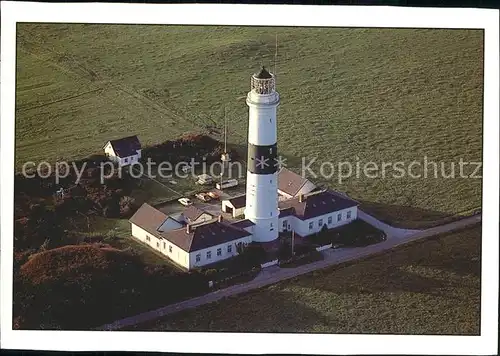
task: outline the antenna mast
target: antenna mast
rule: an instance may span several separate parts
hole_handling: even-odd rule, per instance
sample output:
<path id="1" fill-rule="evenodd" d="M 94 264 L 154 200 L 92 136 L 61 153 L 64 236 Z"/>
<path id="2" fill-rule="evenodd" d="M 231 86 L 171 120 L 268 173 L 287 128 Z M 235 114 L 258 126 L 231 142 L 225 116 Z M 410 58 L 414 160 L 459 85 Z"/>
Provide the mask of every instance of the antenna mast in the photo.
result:
<path id="1" fill-rule="evenodd" d="M 275 50 L 274 67 L 274 74 L 276 77 L 276 66 L 277 62 L 278 48 L 278 37 L 276 32 L 275 45 Z"/>
<path id="2" fill-rule="evenodd" d="M 226 106 L 224 106 L 224 153 L 227 153 L 227 121 L 226 110 Z"/>
<path id="3" fill-rule="evenodd" d="M 221 156 L 222 167 L 221 178 L 221 184 L 222 186 L 222 181 L 224 170 L 228 164 L 230 160 L 230 156 L 228 152 L 227 151 L 227 119 L 226 110 L 227 108 L 225 104 L 224 109 L 224 151 Z"/>

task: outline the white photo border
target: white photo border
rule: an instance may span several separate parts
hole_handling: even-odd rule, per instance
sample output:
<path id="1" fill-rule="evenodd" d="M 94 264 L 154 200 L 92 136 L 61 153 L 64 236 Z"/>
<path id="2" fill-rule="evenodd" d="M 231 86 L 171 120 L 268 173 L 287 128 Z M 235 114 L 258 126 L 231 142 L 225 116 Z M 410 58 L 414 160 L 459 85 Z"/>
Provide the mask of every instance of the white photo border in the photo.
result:
<path id="1" fill-rule="evenodd" d="M 1 125 L 0 129 L 1 199 L 1 287 L 0 340 L 2 348 L 19 349 L 80 351 L 156 351 L 189 353 L 298 354 L 497 354 L 498 311 L 499 187 L 499 11 L 490 9 L 454 8 L 421 8 L 378 6 L 227 5 L 223 4 L 130 4 L 106 3 L 37 3 L 1 1 Z M 12 330 L 13 203 L 14 175 L 14 152 L 16 22 L 160 24 L 196 25 L 248 25 L 271 26 L 419 28 L 472 28 L 485 30 L 483 158 L 481 305 L 481 336 L 366 335 L 324 334 L 292 334 L 159 332 L 67 331 L 32 331 Z"/>

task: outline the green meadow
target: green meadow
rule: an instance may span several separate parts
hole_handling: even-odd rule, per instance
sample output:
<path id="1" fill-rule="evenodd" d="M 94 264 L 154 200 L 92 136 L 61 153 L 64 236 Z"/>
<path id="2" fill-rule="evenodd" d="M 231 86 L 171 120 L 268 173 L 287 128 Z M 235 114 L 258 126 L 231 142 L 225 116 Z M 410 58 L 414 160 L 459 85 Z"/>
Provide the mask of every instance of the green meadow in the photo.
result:
<path id="1" fill-rule="evenodd" d="M 18 24 L 17 47 L 16 118 L 16 170 L 26 161 L 50 161 L 78 159 L 100 151 L 107 140 L 137 134 L 145 146 L 177 137 L 186 132 L 208 132 L 215 127 L 222 129 L 225 108 L 229 124 L 229 143 L 242 150 L 245 146 L 248 109 L 244 100 L 250 86 L 250 77 L 262 64 L 274 70 L 275 39 L 278 35 L 277 88 L 282 98 L 278 118 L 279 151 L 287 158 L 288 166 L 300 172 L 302 156 L 307 162 L 316 158 L 316 170 L 322 162 L 406 162 L 427 160 L 446 163 L 446 172 L 450 172 L 450 162 L 482 160 L 483 31 L 477 30 L 291 28 L 63 24 Z M 363 203 L 362 207 L 395 224 L 413 227 L 431 225 L 445 218 L 469 212 L 481 205 L 481 180 L 461 178 L 394 178 L 390 171 L 385 178 L 351 177 L 340 182 L 335 174 L 331 179 L 318 177 L 311 180 L 347 193 Z M 465 169 L 470 175 L 473 166 Z"/>
<path id="2" fill-rule="evenodd" d="M 133 330 L 217 332 L 277 332 L 402 334 L 480 335 L 481 279 L 481 227 L 477 226 L 463 231 L 446 234 L 421 241 L 352 263 L 314 272 L 242 295 L 228 298 L 221 301 L 178 313 L 154 322 L 134 327 Z"/>

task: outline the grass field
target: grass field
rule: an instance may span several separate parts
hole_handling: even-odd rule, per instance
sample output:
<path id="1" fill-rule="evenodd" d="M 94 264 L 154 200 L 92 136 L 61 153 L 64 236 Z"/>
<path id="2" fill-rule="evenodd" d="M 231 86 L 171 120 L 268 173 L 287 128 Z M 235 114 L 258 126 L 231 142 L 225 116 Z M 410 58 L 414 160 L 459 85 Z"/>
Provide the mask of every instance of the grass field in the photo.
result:
<path id="1" fill-rule="evenodd" d="M 253 292 L 176 314 L 150 325 L 139 326 L 134 330 L 179 331 L 275 332 L 377 333 L 406 334 L 459 334 L 478 335 L 480 330 L 480 267 L 481 227 L 477 226 L 469 229 L 414 243 L 350 265 L 318 271 Z"/>
<path id="2" fill-rule="evenodd" d="M 279 39 L 277 84 L 282 100 L 278 115 L 279 151 L 288 158 L 288 166 L 300 168 L 301 157 L 319 162 L 362 161 L 389 162 L 423 160 L 424 156 L 436 162 L 482 161 L 482 119 L 483 31 L 474 30 L 280 28 L 270 28 L 61 24 L 18 24 L 17 41 L 16 168 L 28 160 L 36 161 L 79 158 L 98 151 L 107 140 L 137 133 L 144 144 L 156 143 L 178 136 L 187 131 L 204 131 L 208 125 L 222 127 L 224 105 L 227 109 L 231 144 L 244 148 L 247 126 L 247 107 L 243 99 L 249 89 L 251 75 L 262 63 L 272 68 L 276 33 Z M 424 179 L 398 178 L 372 179 L 363 176 L 350 178 L 340 183 L 334 178 L 313 180 L 348 193 L 369 207 L 376 205 L 377 216 L 406 225 L 426 224 L 447 216 L 475 208 L 481 205 L 481 181 L 477 179 Z"/>
<path id="3" fill-rule="evenodd" d="M 102 236 L 107 237 L 102 242 L 110 245 L 113 247 L 121 250 L 126 249 L 132 249 L 146 265 L 155 265 L 168 266 L 175 270 L 181 271 L 181 269 L 164 257 L 149 247 L 142 244 L 131 236 L 131 229 L 128 219 L 109 219 L 97 216 L 92 216 L 88 220 L 82 219 L 74 226 L 72 231 L 80 236 Z"/>

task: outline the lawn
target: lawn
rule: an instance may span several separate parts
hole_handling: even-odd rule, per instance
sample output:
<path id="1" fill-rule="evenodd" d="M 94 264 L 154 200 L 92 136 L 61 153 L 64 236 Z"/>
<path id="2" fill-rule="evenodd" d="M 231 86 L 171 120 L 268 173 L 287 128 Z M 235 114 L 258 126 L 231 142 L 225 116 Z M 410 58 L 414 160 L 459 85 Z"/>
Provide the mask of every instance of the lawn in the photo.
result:
<path id="1" fill-rule="evenodd" d="M 276 33 L 279 39 L 277 86 L 282 100 L 278 115 L 279 149 L 290 167 L 300 169 L 302 156 L 307 162 L 316 157 L 315 172 L 321 162 L 368 162 L 422 161 L 424 156 L 433 161 L 446 162 L 448 172 L 450 162 L 482 160 L 482 140 L 483 31 L 473 30 L 294 28 L 63 24 L 19 24 L 17 36 L 16 168 L 20 168 L 23 162 L 80 158 L 99 151 L 107 140 L 137 133 L 145 146 L 171 139 L 187 131 L 207 132 L 212 127 L 222 128 L 225 106 L 229 125 L 229 144 L 245 149 L 248 109 L 244 101 L 250 82 L 250 76 L 262 64 L 272 67 Z M 481 204 L 481 179 L 395 178 L 389 175 L 384 178 L 352 177 L 341 182 L 334 178 L 310 178 L 317 182 L 348 193 L 382 218 L 413 227 L 476 208 Z"/>
<path id="2" fill-rule="evenodd" d="M 481 228 L 477 226 L 468 229 L 413 243 L 364 260 L 311 273 L 252 292 L 170 316 L 151 324 L 138 327 L 134 330 L 177 331 L 273 332 L 374 333 L 409 334 L 456 334 L 478 335 L 480 330 L 480 266 Z"/>
<path id="3" fill-rule="evenodd" d="M 158 266 L 158 265 L 171 267 L 173 270 L 182 271 L 179 267 L 172 263 L 166 258 L 147 246 L 142 244 L 131 236 L 131 228 L 128 219 L 109 219 L 97 216 L 92 216 L 87 219 L 80 219 L 75 222 L 72 232 L 80 236 L 104 236 L 102 242 L 110 245 L 113 247 L 121 250 L 132 249 L 146 265 Z"/>

